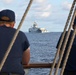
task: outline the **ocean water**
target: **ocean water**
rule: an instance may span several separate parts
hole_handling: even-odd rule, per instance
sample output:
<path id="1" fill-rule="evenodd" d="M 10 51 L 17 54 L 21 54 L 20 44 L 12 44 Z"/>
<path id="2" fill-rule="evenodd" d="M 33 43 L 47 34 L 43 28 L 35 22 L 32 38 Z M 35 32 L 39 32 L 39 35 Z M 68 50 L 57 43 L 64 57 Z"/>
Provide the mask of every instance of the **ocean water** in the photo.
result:
<path id="1" fill-rule="evenodd" d="M 30 63 L 43 63 L 41 62 L 45 63 L 43 62 L 48 63 L 53 62 L 55 56 L 56 50 L 56 46 L 61 33 L 62 32 L 51 32 L 49 33 L 25 33 L 28 38 L 28 39 L 30 43 L 31 52 L 31 56 Z M 30 70 L 29 68 L 29 72 L 28 75 L 49 75 L 50 69 L 48 68 L 31 68 Z"/>

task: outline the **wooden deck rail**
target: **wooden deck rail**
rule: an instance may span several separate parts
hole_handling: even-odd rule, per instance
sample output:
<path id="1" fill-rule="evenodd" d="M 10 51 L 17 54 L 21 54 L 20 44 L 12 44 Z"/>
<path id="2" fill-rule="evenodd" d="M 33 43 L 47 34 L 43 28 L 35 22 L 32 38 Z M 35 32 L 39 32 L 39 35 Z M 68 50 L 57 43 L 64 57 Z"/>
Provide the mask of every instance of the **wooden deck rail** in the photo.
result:
<path id="1" fill-rule="evenodd" d="M 25 65 L 23 64 L 24 69 L 31 68 L 51 68 L 53 63 L 30 63 L 29 65 Z M 55 68 L 56 66 L 58 64 L 55 64 Z"/>

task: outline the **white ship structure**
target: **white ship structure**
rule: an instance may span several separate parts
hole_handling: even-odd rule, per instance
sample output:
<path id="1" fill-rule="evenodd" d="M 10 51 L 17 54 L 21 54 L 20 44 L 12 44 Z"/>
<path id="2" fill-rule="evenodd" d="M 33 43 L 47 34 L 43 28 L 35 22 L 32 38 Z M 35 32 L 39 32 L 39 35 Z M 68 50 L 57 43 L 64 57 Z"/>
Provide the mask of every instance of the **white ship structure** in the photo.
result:
<path id="1" fill-rule="evenodd" d="M 34 33 L 44 33 L 48 31 L 44 28 L 39 28 L 36 22 L 35 21 L 33 25 L 30 29 L 29 27 L 29 32 Z"/>

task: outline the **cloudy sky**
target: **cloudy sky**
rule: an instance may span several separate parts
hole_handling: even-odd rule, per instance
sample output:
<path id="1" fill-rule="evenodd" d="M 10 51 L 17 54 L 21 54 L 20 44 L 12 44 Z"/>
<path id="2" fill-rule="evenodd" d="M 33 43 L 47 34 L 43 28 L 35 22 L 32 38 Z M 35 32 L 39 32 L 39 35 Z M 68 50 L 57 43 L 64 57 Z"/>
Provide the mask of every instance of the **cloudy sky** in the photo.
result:
<path id="1" fill-rule="evenodd" d="M 23 24 L 21 28 L 22 31 L 27 32 L 28 32 L 28 30 L 33 24 L 35 22 L 39 25 L 37 26 L 41 28 L 45 28 L 50 32 L 56 32 L 63 31 L 67 18 L 72 4 L 73 0 L 34 0 L 32 5 L 29 11 Z M 29 0 L 0 0 L 0 10 L 7 9 L 13 9 L 11 10 L 15 11 L 16 15 L 16 23 L 15 28 L 17 28 L 23 15 L 24 11 L 25 11 L 27 6 L 29 2 Z"/>

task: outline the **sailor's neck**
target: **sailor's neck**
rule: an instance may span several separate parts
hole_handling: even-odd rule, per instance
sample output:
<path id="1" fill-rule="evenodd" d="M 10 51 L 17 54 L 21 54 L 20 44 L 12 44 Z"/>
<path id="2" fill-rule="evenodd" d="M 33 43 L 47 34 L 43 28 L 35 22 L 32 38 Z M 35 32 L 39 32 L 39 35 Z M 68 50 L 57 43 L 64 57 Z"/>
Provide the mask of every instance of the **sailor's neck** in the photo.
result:
<path id="1" fill-rule="evenodd" d="M 13 28 L 14 26 L 15 25 L 5 24 L 0 24 L 0 26 L 4 26 Z"/>

